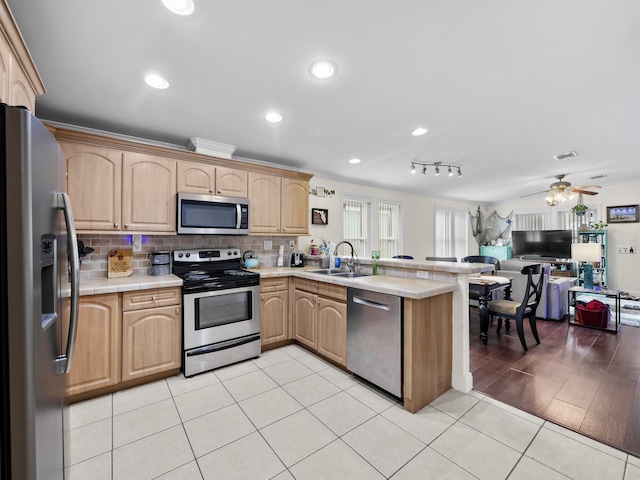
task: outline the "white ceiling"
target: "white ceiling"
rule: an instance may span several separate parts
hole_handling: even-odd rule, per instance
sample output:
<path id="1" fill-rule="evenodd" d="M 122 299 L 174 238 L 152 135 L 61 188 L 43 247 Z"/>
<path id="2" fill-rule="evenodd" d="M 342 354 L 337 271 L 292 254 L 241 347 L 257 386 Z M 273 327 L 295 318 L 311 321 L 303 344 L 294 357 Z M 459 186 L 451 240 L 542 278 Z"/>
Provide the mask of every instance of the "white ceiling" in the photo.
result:
<path id="1" fill-rule="evenodd" d="M 476 203 L 493 203 L 544 190 L 562 172 L 573 185 L 597 184 L 606 186 L 640 177 L 640 1 L 413 0 L 196 0 L 196 13 L 186 18 L 170 13 L 159 0 L 7 0 L 48 90 L 37 102 L 37 114 L 42 118 L 183 145 L 191 136 L 236 145 L 236 156 L 268 161 L 331 178 Z M 410 161 L 455 163 L 463 166 L 464 177 L 410 175 Z M 338 75 L 330 81 L 313 80 L 307 72 L 311 61 L 326 57 L 338 63 Z M 150 70 L 164 75 L 172 85 L 168 90 L 152 90 L 142 80 Z M 281 124 L 267 124 L 263 115 L 274 108 L 284 115 Z M 579 158 L 559 163 L 552 155 L 577 150 Z M 417 125 L 430 129 L 423 137 L 410 136 Z M 353 156 L 363 160 L 358 166 L 346 163 Z"/>

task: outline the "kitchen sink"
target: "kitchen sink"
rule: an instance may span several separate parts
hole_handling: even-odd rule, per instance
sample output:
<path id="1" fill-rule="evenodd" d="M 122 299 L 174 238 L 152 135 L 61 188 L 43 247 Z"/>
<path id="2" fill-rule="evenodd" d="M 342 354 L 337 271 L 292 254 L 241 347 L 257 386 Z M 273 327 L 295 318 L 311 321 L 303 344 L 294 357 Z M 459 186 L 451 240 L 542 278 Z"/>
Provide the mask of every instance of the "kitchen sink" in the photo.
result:
<path id="1" fill-rule="evenodd" d="M 347 273 L 340 270 L 334 269 L 321 269 L 317 270 L 309 270 L 306 272 L 311 273 L 330 275 L 334 275 L 338 274 Z"/>
<path id="2" fill-rule="evenodd" d="M 306 272 L 311 273 L 322 274 L 326 275 L 339 276 L 345 278 L 356 278 L 366 276 L 370 276 L 370 274 L 364 273 L 347 272 L 340 270 L 334 269 L 328 270 L 330 269 L 321 269 L 317 270 L 309 270 Z"/>

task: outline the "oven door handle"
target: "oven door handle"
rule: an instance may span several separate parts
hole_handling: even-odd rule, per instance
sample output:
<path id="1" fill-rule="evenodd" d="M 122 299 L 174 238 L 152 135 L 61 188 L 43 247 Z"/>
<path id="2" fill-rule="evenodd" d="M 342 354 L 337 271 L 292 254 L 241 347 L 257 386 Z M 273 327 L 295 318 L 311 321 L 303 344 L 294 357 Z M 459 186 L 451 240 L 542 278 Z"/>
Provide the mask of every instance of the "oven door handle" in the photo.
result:
<path id="1" fill-rule="evenodd" d="M 253 342 L 260 339 L 260 334 L 255 334 L 246 337 L 220 342 L 215 344 L 189 350 L 186 354 L 187 357 L 206 354 L 220 351 Z"/>

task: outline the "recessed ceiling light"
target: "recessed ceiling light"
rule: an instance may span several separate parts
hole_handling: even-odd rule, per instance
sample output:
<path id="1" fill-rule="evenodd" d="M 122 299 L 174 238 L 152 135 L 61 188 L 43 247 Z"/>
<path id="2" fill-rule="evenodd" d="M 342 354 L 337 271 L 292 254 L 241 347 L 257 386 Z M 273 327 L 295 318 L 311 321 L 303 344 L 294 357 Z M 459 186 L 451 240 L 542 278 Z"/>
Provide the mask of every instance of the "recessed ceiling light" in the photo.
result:
<path id="1" fill-rule="evenodd" d="M 275 112 L 270 112 L 265 115 L 265 119 L 269 122 L 272 123 L 278 123 L 282 121 L 283 120 L 283 116 L 279 113 Z"/>
<path id="2" fill-rule="evenodd" d="M 357 164 L 361 162 L 362 161 L 358 158 L 353 158 L 349 160 L 349 163 L 353 164 Z"/>
<path id="3" fill-rule="evenodd" d="M 427 129 L 422 127 L 417 127 L 412 133 L 413 136 L 420 136 L 425 134 L 429 131 Z"/>
<path id="4" fill-rule="evenodd" d="M 328 79 L 334 77 L 337 73 L 337 66 L 334 61 L 328 60 L 317 60 L 310 65 L 309 70 L 311 76 L 318 79 Z"/>
<path id="5" fill-rule="evenodd" d="M 164 78 L 156 74 L 150 74 L 145 77 L 145 82 L 150 86 L 157 89 L 165 89 L 169 87 L 169 82 Z"/>
<path id="6" fill-rule="evenodd" d="M 195 11 L 195 6 L 193 0 L 162 0 L 162 2 L 165 6 L 168 9 L 172 12 L 179 15 L 190 15 Z"/>

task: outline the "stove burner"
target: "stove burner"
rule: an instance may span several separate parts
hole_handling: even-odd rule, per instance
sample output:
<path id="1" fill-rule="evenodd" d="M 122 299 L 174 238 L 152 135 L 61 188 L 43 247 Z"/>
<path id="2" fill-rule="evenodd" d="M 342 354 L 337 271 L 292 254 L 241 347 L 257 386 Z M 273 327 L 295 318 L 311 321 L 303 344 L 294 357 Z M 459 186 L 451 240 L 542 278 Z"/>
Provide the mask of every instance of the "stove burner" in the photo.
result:
<path id="1" fill-rule="evenodd" d="M 242 270 L 225 270 L 224 273 L 228 275 L 235 276 L 251 276 L 255 275 L 254 273 Z"/>

